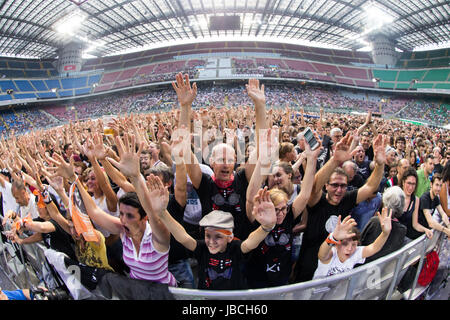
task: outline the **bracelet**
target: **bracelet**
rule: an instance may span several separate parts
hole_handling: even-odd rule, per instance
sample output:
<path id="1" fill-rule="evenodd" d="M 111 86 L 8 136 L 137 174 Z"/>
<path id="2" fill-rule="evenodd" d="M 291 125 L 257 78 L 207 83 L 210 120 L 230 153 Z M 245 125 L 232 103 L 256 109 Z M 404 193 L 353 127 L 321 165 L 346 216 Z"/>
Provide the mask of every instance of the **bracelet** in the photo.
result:
<path id="1" fill-rule="evenodd" d="M 340 244 L 340 240 L 337 240 L 333 238 L 332 233 L 330 233 L 328 237 L 325 240 L 325 241 L 328 245 L 332 246 Z"/>
<path id="2" fill-rule="evenodd" d="M 270 230 L 265 229 L 263 225 L 261 225 L 262 230 L 268 233 L 269 233 L 275 228 L 275 224 Z"/>
<path id="3" fill-rule="evenodd" d="M 50 195 L 47 189 L 46 189 L 41 193 L 44 203 L 47 204 L 51 203 L 53 200 L 50 196 Z"/>

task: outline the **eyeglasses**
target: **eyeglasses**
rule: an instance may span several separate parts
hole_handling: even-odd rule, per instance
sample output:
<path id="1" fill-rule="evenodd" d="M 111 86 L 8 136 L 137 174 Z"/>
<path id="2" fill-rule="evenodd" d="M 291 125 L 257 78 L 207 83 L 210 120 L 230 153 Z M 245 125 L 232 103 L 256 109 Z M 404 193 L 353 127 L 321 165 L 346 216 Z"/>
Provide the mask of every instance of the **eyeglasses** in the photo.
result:
<path id="1" fill-rule="evenodd" d="M 335 189 L 341 188 L 342 189 L 347 189 L 347 186 L 349 185 L 345 184 L 333 183 L 328 185 Z"/>
<path id="2" fill-rule="evenodd" d="M 283 212 L 285 212 L 287 209 L 286 205 L 285 207 L 279 208 L 275 208 L 276 215 L 277 214 Z"/>

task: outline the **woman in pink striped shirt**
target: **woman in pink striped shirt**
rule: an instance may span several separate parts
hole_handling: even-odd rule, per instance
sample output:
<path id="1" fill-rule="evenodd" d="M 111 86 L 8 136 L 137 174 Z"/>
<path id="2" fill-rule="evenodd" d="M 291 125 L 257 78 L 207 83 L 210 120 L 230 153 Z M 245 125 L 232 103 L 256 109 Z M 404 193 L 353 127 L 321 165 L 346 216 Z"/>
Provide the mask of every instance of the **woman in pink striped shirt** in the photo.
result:
<path id="1" fill-rule="evenodd" d="M 107 159 L 121 171 L 124 175 L 128 177 L 136 192 L 130 192 L 119 198 L 119 217 L 111 216 L 96 206 L 92 199 L 85 190 L 80 190 L 86 209 L 92 221 L 112 234 L 120 234 L 123 246 L 123 259 L 130 269 L 130 277 L 134 278 L 168 284 L 170 286 L 176 286 L 176 281 L 174 277 L 168 270 L 168 258 L 170 239 L 170 233 L 160 220 L 158 214 L 160 210 L 166 210 L 167 204 L 166 199 L 160 195 L 158 190 L 150 192 L 142 175 L 139 170 L 139 159 L 143 144 L 139 146 L 138 152 L 134 152 L 135 140 L 134 134 L 131 138 L 131 143 L 129 143 L 128 134 L 124 134 L 124 142 L 117 136 L 116 141 L 120 157 L 120 163 L 108 158 Z"/>

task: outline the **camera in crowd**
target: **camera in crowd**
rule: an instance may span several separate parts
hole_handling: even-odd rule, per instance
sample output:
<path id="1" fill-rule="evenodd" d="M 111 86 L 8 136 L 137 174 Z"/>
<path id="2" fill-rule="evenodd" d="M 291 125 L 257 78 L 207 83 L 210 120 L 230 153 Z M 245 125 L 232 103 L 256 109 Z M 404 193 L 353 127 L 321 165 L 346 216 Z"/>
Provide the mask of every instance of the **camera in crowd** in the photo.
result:
<path id="1" fill-rule="evenodd" d="M 66 300 L 70 300 L 71 298 L 70 296 L 65 289 L 61 288 L 57 288 L 52 290 L 46 290 L 41 288 L 37 288 L 37 289 L 32 290 L 32 292 L 34 296 L 34 300 L 53 300 L 57 301 Z"/>

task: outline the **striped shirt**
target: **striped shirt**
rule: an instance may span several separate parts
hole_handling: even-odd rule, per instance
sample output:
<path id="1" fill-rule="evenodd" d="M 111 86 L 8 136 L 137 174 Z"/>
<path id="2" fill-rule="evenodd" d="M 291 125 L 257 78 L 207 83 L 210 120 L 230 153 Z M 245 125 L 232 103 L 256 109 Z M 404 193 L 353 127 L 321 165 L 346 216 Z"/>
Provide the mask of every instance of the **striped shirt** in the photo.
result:
<path id="1" fill-rule="evenodd" d="M 130 269 L 130 277 L 134 279 L 138 279 L 151 281 L 168 284 L 170 286 L 176 286 L 176 281 L 173 275 L 168 270 L 168 256 L 169 250 L 164 253 L 158 252 L 154 247 L 152 241 L 152 231 L 149 223 L 147 222 L 145 231 L 140 245 L 139 254 L 137 253 L 131 238 L 126 236 L 124 233 L 121 233 L 121 238 L 123 246 L 123 260 Z"/>

